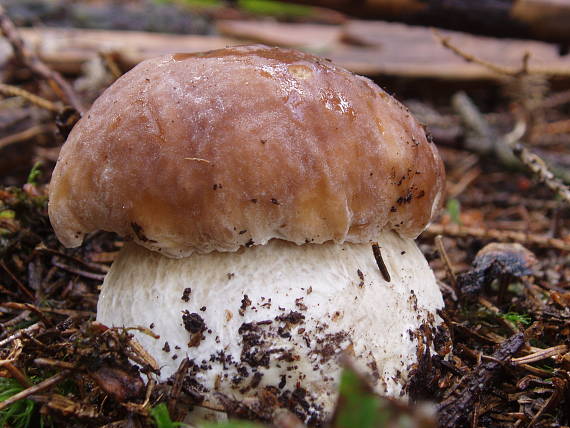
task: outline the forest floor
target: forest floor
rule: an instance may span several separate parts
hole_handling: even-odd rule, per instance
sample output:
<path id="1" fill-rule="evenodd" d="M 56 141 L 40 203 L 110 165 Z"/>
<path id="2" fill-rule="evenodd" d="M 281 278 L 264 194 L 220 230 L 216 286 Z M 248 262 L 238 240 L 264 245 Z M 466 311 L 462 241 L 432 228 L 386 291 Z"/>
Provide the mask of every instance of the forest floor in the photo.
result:
<path id="1" fill-rule="evenodd" d="M 570 204 L 567 185 L 570 180 L 570 88 L 569 81 L 521 72 L 504 74 L 500 81 L 428 81 L 391 76 L 377 82 L 398 96 L 426 126 L 444 158 L 447 173 L 446 206 L 418 241 L 437 277 L 447 305 L 440 315 L 445 320 L 436 337 L 428 337 L 437 354 L 422 353 L 409 394 L 418 402 L 428 401 L 433 411 L 380 399 L 367 391 L 365 383 L 347 373 L 337 414 L 331 425 L 341 427 L 342 414 L 373 413 L 372 426 L 381 420 L 394 422 L 394 426 L 557 427 L 570 425 Z M 8 63 L 2 73 L 4 98 L 0 100 L 0 426 L 47 426 L 168 427 L 171 419 L 180 418 L 174 404 L 182 390 L 177 381 L 161 384 L 154 381 L 155 363 L 126 331 L 110 329 L 94 321 L 100 284 L 124 241 L 112 234 L 100 232 L 90 235 L 82 247 L 67 250 L 56 240 L 47 215 L 47 185 L 65 134 L 76 117 L 72 109 L 61 109 L 62 103 L 73 104 L 53 75 L 33 69 L 25 55 Z M 277 402 L 274 406 L 287 408 L 286 413 L 258 414 L 246 404 L 228 400 L 224 409 L 235 417 L 282 427 L 302 426 L 295 416 L 295 403 Z M 87 106 L 105 87 L 90 88 L 83 76 L 68 76 L 73 93 Z M 111 64 L 103 70 L 107 84 L 112 82 L 116 73 Z M 208 407 L 208 397 L 192 395 L 193 405 Z M 371 399 L 378 408 L 365 407 Z M 559 179 L 549 176 L 550 168 Z M 359 396 L 360 404 L 349 398 Z"/>

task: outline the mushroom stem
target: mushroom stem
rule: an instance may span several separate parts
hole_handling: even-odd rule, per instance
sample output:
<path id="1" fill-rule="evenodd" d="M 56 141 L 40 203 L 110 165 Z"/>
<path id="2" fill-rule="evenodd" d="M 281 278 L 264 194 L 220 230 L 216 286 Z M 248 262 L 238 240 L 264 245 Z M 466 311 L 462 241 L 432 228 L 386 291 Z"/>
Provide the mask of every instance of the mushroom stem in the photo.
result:
<path id="1" fill-rule="evenodd" d="M 97 320 L 109 326 L 151 326 L 160 339 L 134 332 L 136 338 L 157 360 L 162 369 L 161 379 L 165 379 L 174 374 L 182 358 L 188 357 L 192 362 L 190 369 L 202 392 L 219 392 L 236 397 L 255 397 L 263 388 L 270 387 L 279 394 L 289 397 L 301 388 L 310 406 L 305 409 L 307 418 L 326 417 L 332 410 L 336 397 L 336 388 L 341 369 L 339 359 L 344 353 L 352 356 L 358 366 L 368 374 L 378 393 L 396 397 L 402 395 L 411 366 L 416 362 L 417 332 L 425 322 L 435 328 L 438 318 L 435 312 L 444 305 L 433 273 L 413 240 L 399 237 L 395 232 L 384 232 L 377 238 L 382 244 L 382 258 L 391 275 L 390 283 L 383 278 L 369 244 L 344 244 L 298 245 L 274 239 L 266 245 L 246 248 L 232 253 L 217 252 L 180 259 L 171 259 L 133 244 L 126 244 L 105 280 L 99 302 Z"/>

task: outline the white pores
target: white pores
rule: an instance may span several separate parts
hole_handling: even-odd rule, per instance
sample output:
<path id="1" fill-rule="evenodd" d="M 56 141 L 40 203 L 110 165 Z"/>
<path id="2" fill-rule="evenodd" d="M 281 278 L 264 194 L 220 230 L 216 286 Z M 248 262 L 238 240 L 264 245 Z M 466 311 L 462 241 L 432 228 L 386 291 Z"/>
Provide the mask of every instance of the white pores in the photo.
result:
<path id="1" fill-rule="evenodd" d="M 413 240 L 401 238 L 395 232 L 384 232 L 378 238 L 381 254 L 391 278 L 388 283 L 380 272 L 370 244 L 346 244 L 298 245 L 273 239 L 267 245 L 244 248 L 234 253 L 213 253 L 180 259 L 171 259 L 133 244 L 124 247 L 105 279 L 98 305 L 97 320 L 108 326 L 149 326 L 161 339 L 135 332 L 136 338 L 156 359 L 161 367 L 161 380 L 171 376 L 185 357 L 190 359 L 201 393 L 220 392 L 236 398 L 255 396 L 262 388 L 269 387 L 285 396 L 300 390 L 311 407 L 306 409 L 307 417 L 330 414 L 335 404 L 342 354 L 351 356 L 358 367 L 368 374 L 378 394 L 396 397 L 403 395 L 411 366 L 417 361 L 417 331 L 423 323 L 438 324 L 437 310 L 443 307 L 443 301 L 432 271 Z"/>

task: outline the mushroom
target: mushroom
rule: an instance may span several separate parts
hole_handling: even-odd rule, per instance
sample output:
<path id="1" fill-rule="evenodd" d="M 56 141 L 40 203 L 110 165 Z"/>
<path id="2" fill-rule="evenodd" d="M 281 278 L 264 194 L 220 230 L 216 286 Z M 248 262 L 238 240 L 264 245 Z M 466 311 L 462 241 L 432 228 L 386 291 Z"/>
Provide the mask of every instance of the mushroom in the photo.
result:
<path id="1" fill-rule="evenodd" d="M 145 61 L 113 83 L 97 100 L 72 131 L 62 149 L 50 186 L 49 215 L 59 240 L 68 247 L 80 246 L 85 234 L 99 229 L 116 232 L 127 239 L 104 282 L 98 305 L 97 320 L 109 326 L 152 325 L 160 340 L 136 332 L 138 340 L 160 362 L 162 380 L 174 374 L 182 358 L 189 357 L 196 386 L 200 393 L 219 393 L 238 398 L 253 398 L 269 392 L 311 424 L 330 416 L 335 400 L 342 355 L 348 355 L 367 373 L 379 394 L 401 397 L 417 357 L 419 329 L 426 326 L 434 329 L 440 321 L 435 312 L 444 305 L 433 273 L 413 240 L 428 224 L 439 203 L 444 183 L 444 168 L 436 149 L 407 109 L 368 79 L 353 74 L 322 58 L 293 50 L 256 45 L 229 48 L 204 53 L 167 55 Z"/>

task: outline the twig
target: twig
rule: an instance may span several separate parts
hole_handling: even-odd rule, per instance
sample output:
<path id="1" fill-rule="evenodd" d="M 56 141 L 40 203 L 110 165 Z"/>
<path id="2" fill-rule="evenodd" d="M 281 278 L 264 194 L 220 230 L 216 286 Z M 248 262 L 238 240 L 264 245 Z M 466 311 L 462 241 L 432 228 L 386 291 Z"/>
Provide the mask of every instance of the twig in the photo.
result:
<path id="1" fill-rule="evenodd" d="M 495 73 L 511 77 L 518 77 L 529 73 L 528 64 L 530 57 L 530 53 L 526 52 L 523 57 L 521 67 L 517 69 L 507 68 L 484 60 L 464 51 L 452 43 L 450 37 L 441 35 L 439 31 L 433 29 L 433 34 L 443 47 L 452 51 L 453 53 L 462 58 L 467 62 L 474 63 L 482 66 Z"/>
<path id="2" fill-rule="evenodd" d="M 380 248 L 378 244 L 379 243 L 374 242 L 373 244 L 372 242 L 372 248 L 374 257 L 379 269 L 383 277 L 386 282 L 390 282 L 391 278 L 387 268 L 381 254 Z"/>
<path id="3" fill-rule="evenodd" d="M 132 351 L 127 353 L 130 358 L 137 363 L 148 366 L 157 373 L 160 367 L 156 361 L 142 346 L 141 344 L 134 339 L 129 339 L 128 344 Z"/>
<path id="4" fill-rule="evenodd" d="M 93 269 L 98 271 L 102 273 L 106 273 L 110 270 L 107 266 L 96 263 L 91 262 L 84 260 L 78 258 L 64 253 L 47 247 L 42 243 L 41 243 L 36 246 L 35 251 L 43 252 L 58 256 L 74 262 L 83 266 L 89 269 Z"/>
<path id="5" fill-rule="evenodd" d="M 517 367 L 522 368 L 535 375 L 544 378 L 551 378 L 552 376 L 552 372 L 542 369 L 526 364 L 521 364 Z"/>
<path id="6" fill-rule="evenodd" d="M 556 388 L 548 399 L 535 414 L 532 419 L 527 426 L 530 427 L 534 426 L 543 413 L 547 410 L 556 402 L 561 399 L 564 393 L 568 386 L 568 382 L 564 380 L 557 378 L 553 378 L 552 381 Z"/>
<path id="7" fill-rule="evenodd" d="M 505 318 L 500 316 L 501 314 L 500 310 L 494 305 L 482 296 L 478 296 L 478 302 L 483 306 L 495 314 L 500 322 L 514 334 L 521 332 L 513 323 Z"/>
<path id="8" fill-rule="evenodd" d="M 513 358 L 511 361 L 513 364 L 518 365 L 527 364 L 539 361 L 568 352 L 568 346 L 563 344 L 564 345 L 560 345 L 541 350 L 532 354 L 517 358 Z"/>
<path id="9" fill-rule="evenodd" d="M 502 139 L 498 138 L 495 132 L 484 116 L 470 97 L 465 92 L 461 91 L 453 95 L 452 102 L 453 107 L 459 115 L 470 134 L 465 142 L 466 149 L 481 155 L 487 155 L 494 153 L 503 164 L 509 168 L 515 168 L 520 166 L 517 158 L 513 155 L 511 150 Z"/>
<path id="10" fill-rule="evenodd" d="M 524 333 L 518 333 L 503 342 L 493 354 L 491 361 L 482 362 L 461 380 L 460 385 L 453 394 L 438 405 L 439 422 L 440 426 L 450 427 L 459 426 L 459 421 L 467 419 L 473 405 L 479 397 L 481 393 L 497 372 L 501 367 L 501 363 L 506 361 L 524 345 Z"/>
<path id="11" fill-rule="evenodd" d="M 570 189 L 552 173 L 541 158 L 527 150 L 520 141 L 526 132 L 526 124 L 523 120 L 518 121 L 513 131 L 502 138 L 493 138 L 493 132 L 486 120 L 466 94 L 458 93 L 453 98 L 454 106 L 463 119 L 465 124 L 480 137 L 469 148 L 483 154 L 488 154 L 490 147 L 496 153 L 502 162 L 508 166 L 515 166 L 519 161 L 526 166 L 544 183 L 552 190 L 563 198 L 566 202 L 570 202 Z M 529 74 L 528 64 L 529 54 L 524 55 L 520 69 L 514 70 L 499 66 L 480 59 L 463 51 L 451 43 L 448 37 L 444 37 L 434 30 L 434 35 L 442 45 L 467 61 L 479 64 L 494 72 L 513 78 L 520 78 Z"/>
<path id="12" fill-rule="evenodd" d="M 8 337 L 0 341 L 0 348 L 19 338 L 25 335 L 32 333 L 44 327 L 43 323 L 38 322 L 26 328 L 19 330 L 15 333 Z"/>
<path id="13" fill-rule="evenodd" d="M 540 181 L 549 187 L 552 191 L 556 193 L 568 203 L 570 203 L 570 188 L 555 177 L 541 158 L 524 147 L 520 140 L 524 135 L 526 131 L 526 123 L 520 119 L 516 124 L 514 129 L 508 134 L 504 136 L 503 140 L 512 150 L 515 156 L 535 174 Z"/>
<path id="14" fill-rule="evenodd" d="M 68 362 L 56 360 L 45 358 L 37 358 L 33 360 L 34 364 L 40 366 L 55 367 L 67 369 L 76 369 L 76 365 Z"/>
<path id="15" fill-rule="evenodd" d="M 69 265 L 56 260 L 52 260 L 52 264 L 57 267 L 64 270 L 77 275 L 83 277 L 99 281 L 103 281 L 105 277 L 105 274 L 99 274 L 92 272 L 86 271 Z"/>
<path id="16" fill-rule="evenodd" d="M 190 361 L 188 358 L 184 358 L 180 364 L 175 374 L 172 388 L 170 390 L 168 399 L 167 404 L 170 415 L 173 415 L 176 421 L 180 418 L 176 414 L 176 405 L 182 389 L 184 379 L 188 372 L 190 365 Z"/>
<path id="17" fill-rule="evenodd" d="M 29 128 L 21 132 L 15 134 L 9 135 L 0 139 L 0 149 L 2 149 L 13 144 L 14 144 L 29 140 L 41 134 L 53 131 L 53 127 L 49 125 L 37 125 Z"/>
<path id="18" fill-rule="evenodd" d="M 7 96 L 17 96 L 22 98 L 33 104 L 38 106 L 49 111 L 56 112 L 61 112 L 61 107 L 50 101 L 18 87 L 2 83 L 0 83 L 0 93 Z"/>
<path id="19" fill-rule="evenodd" d="M 4 263 L 3 261 L 0 261 L 0 267 L 2 267 L 8 274 L 18 287 L 29 299 L 33 301 L 35 297 L 34 296 L 24 284 L 14 275 Z"/>
<path id="20" fill-rule="evenodd" d="M 20 369 L 19 369 L 10 362 L 5 362 L 2 366 L 4 367 L 9 371 L 13 378 L 15 378 L 18 382 L 22 386 L 25 388 L 32 386 L 32 385 Z"/>
<path id="21" fill-rule="evenodd" d="M 41 320 L 46 326 L 50 326 L 53 324 L 45 315 L 42 310 L 44 310 L 36 306 L 28 303 L 8 302 L 0 302 L 0 307 L 7 307 L 5 308 L 20 310 L 20 311 L 27 310 L 36 313 Z"/>
<path id="22" fill-rule="evenodd" d="M 453 267 L 444 246 L 443 242 L 443 238 L 440 234 L 435 237 L 435 242 L 440 254 L 440 255 L 444 262 L 446 269 L 456 295 L 458 291 L 456 275 Z"/>
<path id="23" fill-rule="evenodd" d="M 84 109 L 79 98 L 73 89 L 60 74 L 52 70 L 35 55 L 25 44 L 12 20 L 7 15 L 4 7 L 0 6 L 0 30 L 12 47 L 14 56 L 40 78 L 47 80 L 51 87 L 57 95 L 59 97 L 83 115 Z"/>
<path id="24" fill-rule="evenodd" d="M 439 235 L 461 237 L 476 237 L 484 239 L 497 240 L 501 242 L 517 242 L 522 244 L 533 245 L 546 248 L 553 248 L 564 251 L 570 251 L 570 243 L 560 239 L 537 235 L 530 233 L 502 230 L 460 226 L 456 224 L 431 224 L 424 233 L 428 235 Z"/>
<path id="25" fill-rule="evenodd" d="M 65 370 L 47 379 L 16 394 L 1 402 L 0 403 L 0 411 L 13 404 L 20 400 L 44 390 L 60 382 L 66 378 L 70 374 L 70 370 Z"/>

